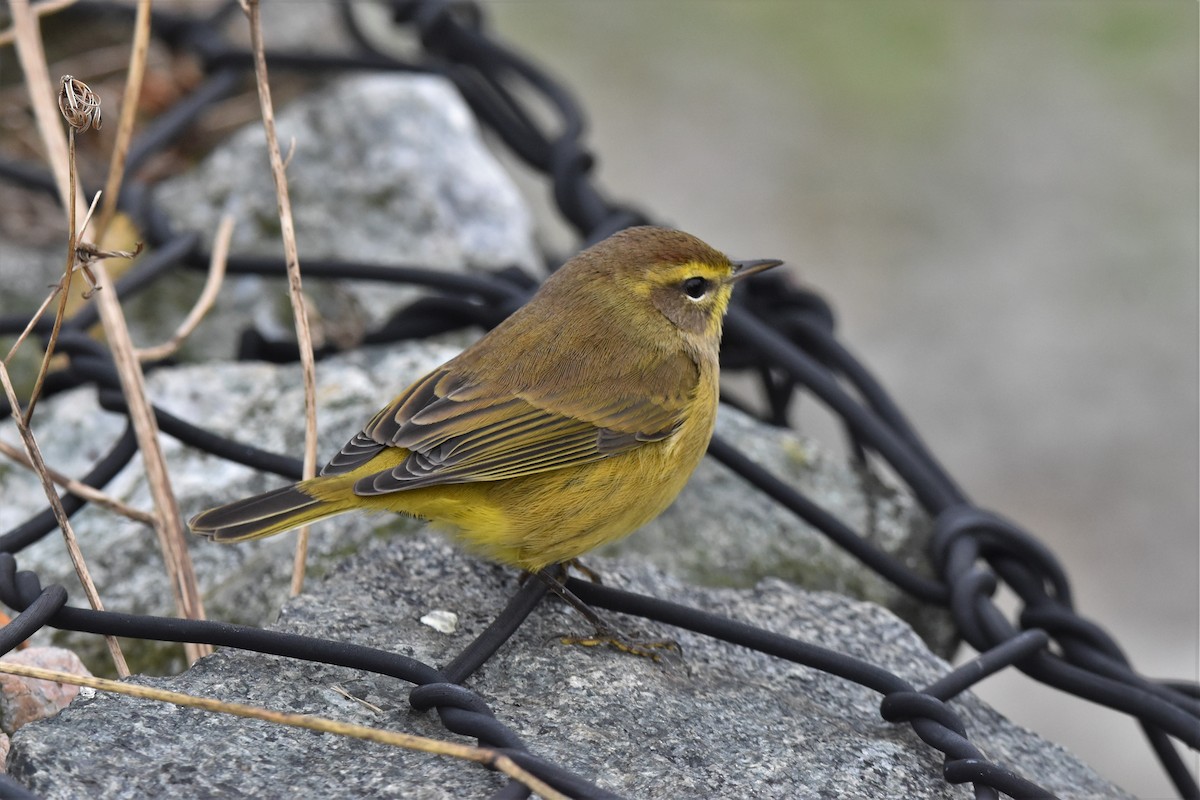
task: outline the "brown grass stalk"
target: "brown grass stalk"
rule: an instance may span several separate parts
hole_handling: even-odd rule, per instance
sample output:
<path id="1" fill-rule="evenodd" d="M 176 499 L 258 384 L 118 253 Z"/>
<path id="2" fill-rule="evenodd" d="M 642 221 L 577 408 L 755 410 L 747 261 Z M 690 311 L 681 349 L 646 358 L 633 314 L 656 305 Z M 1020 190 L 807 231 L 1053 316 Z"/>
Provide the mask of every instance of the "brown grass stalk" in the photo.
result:
<path id="1" fill-rule="evenodd" d="M 48 72 L 38 22 L 27 0 L 10 0 L 9 7 L 12 18 L 16 48 L 38 129 L 61 199 L 71 221 L 69 237 L 75 239 L 74 222 L 82 211 L 82 199 L 74 189 L 69 149 L 54 104 L 55 93 Z M 64 536 L 67 549 L 91 606 L 99 610 L 102 605 L 79 548 L 76 538 L 43 463 L 33 435 L 28 426 L 5 367 L 0 363 L 0 378 L 12 410 L 13 418 Z M 128 667 L 115 637 L 106 636 L 105 640 L 119 675 L 129 675 Z M 70 260 L 64 278 L 64 284 L 68 282 L 75 263 Z"/>
<path id="2" fill-rule="evenodd" d="M 154 515 L 132 507 L 97 489 L 46 466 L 46 473 L 51 480 L 71 493 L 96 505 L 128 518 L 147 525 L 152 525 L 156 522 Z M 24 452 L 0 439 L 0 454 L 5 456 L 24 467 L 35 471 L 37 470 Z"/>
<path id="3" fill-rule="evenodd" d="M 133 130 L 145 72 L 151 33 L 151 0 L 139 0 L 134 25 L 134 34 L 119 120 L 104 191 L 104 198 L 96 228 L 98 241 L 103 239 L 115 214 Z"/>
<path id="4" fill-rule="evenodd" d="M 214 240 L 206 281 L 199 298 L 184 320 L 167 342 L 153 347 L 137 349 L 135 352 L 140 361 L 151 361 L 165 358 L 176 351 L 199 324 L 215 302 L 223 281 L 235 222 L 235 218 L 229 213 L 221 218 Z"/>
<path id="5" fill-rule="evenodd" d="M 114 359 L 142 455 L 157 514 L 156 531 L 167 567 L 177 608 L 183 617 L 203 619 L 203 609 L 184 535 L 181 518 L 159 446 L 157 426 L 145 394 L 144 380 L 115 291 L 103 261 L 99 260 L 93 266 L 98 289 L 97 300 L 101 319 Z M 26 0 L 13 0 L 10 4 L 22 66 L 41 134 L 65 203 L 71 203 L 69 155 L 60 126 L 55 119 L 45 57 L 36 23 Z M 212 650 L 207 645 L 185 644 L 186 656 L 192 661 Z"/>
<path id="6" fill-rule="evenodd" d="M 64 209 L 72 203 L 77 204 L 76 213 L 81 212 L 82 199 L 69 193 L 69 164 L 67 144 L 53 99 L 57 94 L 50 79 L 37 18 L 31 9 L 28 0 L 8 0 L 13 23 L 16 51 L 24 76 L 39 135 L 46 149 L 46 153 Z"/>
<path id="7" fill-rule="evenodd" d="M 68 261 L 64 276 L 52 287 L 51 291 L 31 318 L 29 323 L 14 343 L 3 362 L 7 365 L 53 301 L 61 293 L 56 319 L 38 375 L 29 405 L 31 410 L 35 401 L 49 364 L 50 357 L 57 339 L 69 294 L 71 279 L 76 261 L 76 247 L 78 240 L 85 232 L 99 198 L 97 194 L 88 210 L 83 223 L 74 239 L 69 238 Z M 74 186 L 76 173 L 72 138 L 70 142 L 69 151 L 71 186 Z M 69 212 L 69 217 L 73 217 L 73 212 Z"/>
<path id="8" fill-rule="evenodd" d="M 276 711 L 246 704 L 230 702 L 151 687 L 0 661 L 0 672 L 30 678 L 68 684 L 150 700 L 291 726 L 324 733 L 346 736 L 416 751 L 462 759 L 488 766 L 518 781 L 546 800 L 570 800 L 566 796 L 519 766 L 508 757 L 491 749 L 442 741 L 425 737 L 374 728 L 311 715 Z"/>
<path id="9" fill-rule="evenodd" d="M 33 13 L 38 17 L 45 16 L 63 10 L 79 0 L 45 0 L 45 2 L 40 3 L 32 9 Z M 16 25 L 10 28 L 0 32 L 0 48 L 15 42 L 17 38 L 16 31 Z"/>
<path id="10" fill-rule="evenodd" d="M 98 288 L 96 300 L 135 432 L 157 514 L 158 523 L 155 528 L 167 570 L 179 615 L 188 619 L 204 619 L 204 612 L 190 555 L 188 551 L 181 515 L 159 443 L 157 423 L 147 398 L 143 372 L 138 361 L 114 285 L 102 261 L 94 265 Z M 185 643 L 185 652 L 190 662 L 212 651 L 208 645 Z"/>
<path id="11" fill-rule="evenodd" d="M 58 294 L 61 289 L 61 283 L 52 285 L 52 289 L 32 317 L 26 327 L 16 340 L 3 360 L 4 365 L 8 365 L 25 340 Z"/>
<path id="12" fill-rule="evenodd" d="M 70 293 L 75 264 L 78 239 L 76 227 L 76 203 L 67 203 L 68 219 L 68 244 L 65 270 L 58 287 L 59 295 L 59 302 L 51 333 L 47 340 L 44 352 L 25 413 L 24 423 L 29 426 L 57 342 Z M 75 153 L 75 126 L 68 126 L 68 159 L 69 169 L 68 196 L 74 198 L 77 193 L 77 169 Z"/>
<path id="13" fill-rule="evenodd" d="M 260 106 L 274 182 L 288 274 L 288 285 L 299 348 L 303 376 L 305 408 L 305 445 L 302 477 L 308 478 L 315 475 L 317 435 L 316 413 L 315 368 L 308 317 L 303 293 L 294 224 L 287 185 L 284 162 L 279 145 L 269 84 L 262 32 L 259 0 L 240 0 L 248 17 Z M 303 526 L 298 532 L 290 593 L 297 595 L 303 586 L 309 526 Z"/>
<path id="14" fill-rule="evenodd" d="M 65 540 L 67 549 L 90 606 L 96 610 L 102 610 L 103 606 L 80 549 L 72 527 L 48 474 L 34 435 L 24 421 L 18 398 L 10 380 L 7 368 L 0 364 L 0 379 L 12 411 L 12 417 L 25 447 L 26 453 L 41 481 L 43 488 Z M 114 636 L 104 636 L 118 675 L 126 678 L 130 673 L 119 644 Z"/>
<path id="15" fill-rule="evenodd" d="M 159 443 L 157 423 L 148 400 L 142 371 L 115 288 L 102 259 L 95 266 L 99 294 L 97 300 L 101 320 L 110 346 L 134 427 L 158 517 L 158 523 L 155 527 L 179 615 L 188 619 L 203 619 L 205 615 L 179 509 Z M 116 140 L 111 158 L 104 199 L 97 227 L 97 237 L 102 248 L 115 210 L 144 75 L 150 35 L 151 0 L 139 0 L 132 46 Z M 185 654 L 190 662 L 212 652 L 210 645 L 185 642 Z"/>

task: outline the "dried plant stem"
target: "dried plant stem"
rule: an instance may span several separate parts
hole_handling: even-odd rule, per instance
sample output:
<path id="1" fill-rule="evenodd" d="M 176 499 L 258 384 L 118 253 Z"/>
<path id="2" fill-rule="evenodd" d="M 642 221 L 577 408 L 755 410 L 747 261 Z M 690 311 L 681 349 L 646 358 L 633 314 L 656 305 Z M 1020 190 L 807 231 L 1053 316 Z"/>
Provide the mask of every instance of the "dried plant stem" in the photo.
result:
<path id="1" fill-rule="evenodd" d="M 259 0 L 241 0 L 248 17 L 260 106 L 275 187 L 287 267 L 289 292 L 296 329 L 303 375 L 305 406 L 305 447 L 303 461 L 303 478 L 315 476 L 317 435 L 316 414 L 315 368 L 308 318 L 302 287 L 294 224 L 287 185 L 284 163 L 277 136 L 262 34 Z M 309 526 L 299 528 L 294 559 L 291 594 L 298 594 L 303 586 Z"/>
<path id="2" fill-rule="evenodd" d="M 71 203 L 82 205 L 82 200 L 69 194 L 69 164 L 67 143 L 62 130 L 59 114 L 54 101 L 56 93 L 47 70 L 47 62 L 36 17 L 29 6 L 29 0 L 9 0 L 18 59 L 21 65 L 40 137 L 46 149 L 46 154 L 56 182 L 63 207 Z"/>
<path id="3" fill-rule="evenodd" d="M 154 515 L 132 507 L 95 488 L 46 466 L 46 473 L 51 480 L 71 493 L 94 504 L 141 523 L 152 526 L 155 522 Z M 0 439 L 0 454 L 31 470 L 36 470 L 33 464 L 21 450 Z"/>
<path id="4" fill-rule="evenodd" d="M 157 424 L 147 398 L 141 366 L 134 353 L 134 349 L 114 285 L 102 261 L 94 265 L 97 284 L 96 302 L 111 350 L 143 460 L 158 519 L 155 529 L 166 566 L 179 615 L 188 619 L 204 619 L 204 612 L 191 559 L 187 547 L 180 513 L 159 443 Z M 212 651 L 210 646 L 186 642 L 184 646 L 188 660 L 192 661 Z"/>
<path id="5" fill-rule="evenodd" d="M 8 365 L 20 346 L 28 336 L 60 291 L 62 287 L 61 283 L 54 285 L 51 291 L 31 318 L 29 323 L 23 331 L 18 337 L 3 360 L 4 365 Z"/>
<path id="6" fill-rule="evenodd" d="M 145 466 L 157 514 L 156 530 L 163 553 L 179 613 L 186 618 L 203 618 L 203 610 L 190 558 L 185 544 L 181 520 L 159 445 L 157 426 L 145 395 L 144 378 L 136 358 L 116 292 L 102 261 L 94 263 L 97 287 L 103 290 L 97 293 L 98 305 L 106 336 L 110 344 Z M 70 194 L 70 159 L 61 129 L 55 118 L 51 89 L 39 33 L 27 0 L 12 0 L 11 6 L 21 60 L 39 128 L 65 203 L 80 202 Z M 206 645 L 184 644 L 189 661 L 212 651 Z M 99 123 L 98 113 L 92 122 Z"/>
<path id="7" fill-rule="evenodd" d="M 119 120 L 104 191 L 104 200 L 96 227 L 97 239 L 103 239 L 115 214 L 132 134 L 145 71 L 151 33 L 151 0 L 139 0 L 134 25 L 134 36 Z"/>
<path id="8" fill-rule="evenodd" d="M 70 293 L 76 258 L 77 236 L 76 203 L 67 203 L 68 217 L 68 244 L 66 264 L 63 277 L 59 285 L 59 301 L 51 334 L 48 338 L 43 356 L 24 416 L 24 423 L 29 426 L 57 342 Z M 68 157 L 69 171 L 68 196 L 74 198 L 77 192 L 77 169 L 75 153 L 75 131 L 73 127 L 68 127 Z"/>
<path id="9" fill-rule="evenodd" d="M 47 466 L 46 472 L 51 481 L 77 496 L 95 505 L 137 522 L 150 526 L 155 525 L 156 517 L 152 514 L 129 505 L 102 491 Z M 32 471 L 37 471 L 28 457 L 19 449 L 0 439 L 0 455 L 4 455 L 18 464 Z"/>
<path id="10" fill-rule="evenodd" d="M 4 363 L 7 365 L 53 301 L 59 294 L 68 295 L 75 262 L 75 249 L 69 241 L 68 265 L 63 278 L 52 287 L 51 291 L 33 315 L 26 327 L 19 336 L 4 359 Z M 51 351 L 56 340 L 63 316 L 66 299 L 61 299 L 57 313 L 56 322 L 47 346 L 48 351 L 44 358 L 34 392 L 34 399 L 47 369 Z M 76 240 L 82 235 L 87 226 L 99 198 L 98 193 L 88 210 Z M 72 180 L 76 176 L 72 157 Z"/>
<path id="11" fill-rule="evenodd" d="M 69 236 L 75 238 L 74 223 L 82 210 L 82 201 L 74 187 L 69 149 L 60 124 L 53 99 L 55 95 L 47 70 L 46 59 L 37 20 L 30 8 L 28 0 L 10 0 L 9 5 L 18 55 L 37 125 L 59 192 L 62 203 L 71 221 Z M 65 512 L 48 476 L 34 437 L 28 426 L 5 367 L 0 363 L 0 376 L 14 419 L 31 462 L 35 467 L 50 505 L 63 534 L 68 551 L 92 609 L 101 609 L 102 605 Z M 128 676 L 129 669 L 115 637 L 106 636 L 105 640 L 119 675 Z M 68 283 L 74 265 L 72 249 L 72 260 L 68 262 L 64 283 Z"/>
<path id="12" fill-rule="evenodd" d="M 518 781 L 540 796 L 549 800 L 569 800 L 566 796 L 519 766 L 508 757 L 491 749 L 460 744 L 338 721 L 312 715 L 276 711 L 246 704 L 229 702 L 135 684 L 85 676 L 8 662 L 0 662 L 0 672 L 30 678 L 74 685 L 150 700 L 259 720 L 326 733 L 351 737 L 420 752 L 453 757 L 486 765 Z"/>
<path id="13" fill-rule="evenodd" d="M 69 227 L 67 264 L 63 276 L 26 330 L 29 331 L 56 293 L 60 297 L 51 333 L 47 340 L 44 353 L 25 414 L 25 424 L 30 424 L 34 408 L 39 397 L 57 342 L 65 315 L 77 259 L 77 249 L 79 241 L 89 222 L 100 195 L 96 195 L 82 224 L 76 233 L 75 204 L 71 204 L 68 211 Z M 77 182 L 77 173 L 75 155 L 75 130 L 70 128 L 69 135 L 70 192 L 75 195 Z"/>
<path id="14" fill-rule="evenodd" d="M 26 453 L 41 481 L 43 488 L 65 540 L 66 546 L 89 603 L 93 609 L 103 610 L 102 602 L 88 571 L 76 538 L 65 511 L 49 477 L 35 438 L 23 419 L 18 399 L 6 368 L 0 363 L 0 381 L 12 410 L 12 416 L 25 447 Z M 114 636 L 104 636 L 119 676 L 127 677 L 130 673 L 119 644 Z"/>
<path id="15" fill-rule="evenodd" d="M 38 18 L 64 9 L 74 4 L 78 0 L 46 0 L 33 8 L 33 12 Z M 13 43 L 16 39 L 16 24 L 11 28 L 0 32 L 0 48 Z"/>
<path id="16" fill-rule="evenodd" d="M 154 347 L 140 348 L 135 351 L 138 358 L 143 362 L 165 358 L 175 352 L 187 337 L 198 325 L 215 302 L 223 281 L 236 218 L 229 214 L 222 217 L 215 236 L 206 281 L 199 298 L 185 319 L 167 342 Z"/>

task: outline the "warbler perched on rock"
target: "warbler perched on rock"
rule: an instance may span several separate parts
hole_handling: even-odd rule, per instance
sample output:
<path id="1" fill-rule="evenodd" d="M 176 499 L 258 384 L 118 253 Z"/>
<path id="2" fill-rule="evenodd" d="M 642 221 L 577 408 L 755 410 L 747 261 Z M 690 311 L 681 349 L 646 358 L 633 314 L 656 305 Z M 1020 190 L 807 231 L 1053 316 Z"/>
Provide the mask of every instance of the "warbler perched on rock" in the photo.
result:
<path id="1" fill-rule="evenodd" d="M 548 278 L 531 300 L 468 349 L 408 387 L 351 439 L 315 478 L 203 512 L 190 521 L 193 531 L 225 543 L 271 535 L 354 509 L 385 510 L 421 517 L 448 531 L 471 552 L 545 576 L 544 570 L 625 536 L 661 513 L 675 498 L 703 456 L 714 428 L 718 402 L 719 348 L 723 320 L 735 282 L 782 263 L 777 260 L 734 261 L 688 233 L 656 227 L 626 229 L 579 253 Z"/>

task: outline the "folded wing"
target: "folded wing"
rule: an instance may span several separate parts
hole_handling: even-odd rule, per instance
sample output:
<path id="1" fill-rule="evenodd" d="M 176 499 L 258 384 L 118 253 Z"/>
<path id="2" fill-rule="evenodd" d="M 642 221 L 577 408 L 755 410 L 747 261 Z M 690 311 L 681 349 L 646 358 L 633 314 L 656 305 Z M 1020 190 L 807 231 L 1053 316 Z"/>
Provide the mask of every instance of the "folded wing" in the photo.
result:
<path id="1" fill-rule="evenodd" d="M 420 379 L 370 421 L 323 469 L 322 475 L 345 474 L 360 469 L 389 447 L 404 448 L 409 453 L 399 465 L 358 478 L 353 489 L 359 495 L 373 495 L 444 484 L 500 480 L 595 462 L 671 436 L 681 424 L 684 404 L 669 396 L 654 398 L 624 398 L 609 392 L 577 392 L 538 397 L 525 392 L 489 391 L 486 384 L 473 383 L 453 369 L 452 362 Z M 607 398 L 600 404 L 580 400 L 598 394 Z"/>

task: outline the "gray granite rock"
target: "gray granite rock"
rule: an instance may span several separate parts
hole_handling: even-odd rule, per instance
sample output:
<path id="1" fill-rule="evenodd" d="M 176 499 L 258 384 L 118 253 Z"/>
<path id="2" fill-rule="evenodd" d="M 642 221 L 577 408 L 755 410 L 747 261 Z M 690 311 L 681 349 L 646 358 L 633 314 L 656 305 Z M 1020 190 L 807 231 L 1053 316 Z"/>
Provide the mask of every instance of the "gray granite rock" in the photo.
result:
<path id="1" fill-rule="evenodd" d="M 665 514 L 613 548 L 660 566 L 694 583 L 746 587 L 771 574 L 814 588 L 835 590 L 885 604 L 909 620 L 941 653 L 948 653 L 955 636 L 944 613 L 915 603 L 716 462 L 706 459 L 678 500 Z M 147 380 L 151 399 L 164 410 L 216 433 L 274 452 L 300 455 L 303 441 L 302 396 L 298 367 L 241 363 L 194 365 L 154 371 Z M 874 503 L 874 529 L 864 523 L 868 511 L 856 475 L 822 455 L 814 442 L 760 424 L 730 408 L 721 409 L 717 431 L 852 525 L 872 532 L 880 546 L 916 564 L 920 561 L 928 529 L 908 496 L 887 490 Z M 453 344 L 426 342 L 388 348 L 366 348 L 318 363 L 319 460 L 328 459 L 390 397 L 458 351 Z M 174 608 L 155 538 L 144 526 L 88 506 L 72 521 L 106 607 L 137 613 L 171 614 Z M 286 596 L 293 537 L 283 536 L 228 546 L 194 538 L 189 544 L 210 617 L 258 625 L 270 621 Z M 34 424 L 48 464 L 70 475 L 83 474 L 123 431 L 124 419 L 99 409 L 92 391 L 79 389 L 41 403 Z M 196 451 L 164 435 L 163 443 L 174 488 L 185 518 L 209 506 L 284 484 L 284 480 Z M 310 543 L 310 570 L 317 575 L 374 537 L 412 531 L 419 523 L 396 515 L 353 514 L 316 524 Z M 39 485 L 32 475 L 0 461 L 7 503 L 0 505 L 0 530 L 8 530 L 45 505 Z M 17 555 L 20 567 L 36 571 L 46 583 L 61 582 L 78 598 L 80 589 L 57 532 Z M 130 654 L 136 670 L 160 673 L 180 668 L 178 646 L 138 642 Z M 137 508 L 152 507 L 139 456 L 105 490 Z M 55 633 L 54 643 L 78 649 L 94 670 L 106 670 L 103 645 L 93 637 Z M 14 442 L 15 432 L 0 429 Z"/>
<path id="2" fill-rule="evenodd" d="M 675 638 L 683 648 L 682 660 L 664 665 L 610 650 L 564 646 L 555 639 L 564 632 L 587 633 L 581 618 L 557 601 L 546 600 L 493 658 L 465 682 L 534 752 L 622 796 L 644 798 L 968 797 L 969 790 L 943 782 L 940 758 L 905 725 L 881 721 L 878 694 L 841 678 L 677 629 L 612 614 L 614 624 L 652 636 Z M 488 796 L 502 785 L 495 774 L 461 762 L 354 740 L 102 693 L 74 704 L 54 719 L 24 727 L 14 737 L 8 770 L 44 798 L 391 797 L 456 798 Z M 511 573 L 464 556 L 435 537 L 424 535 L 378 543 L 348 560 L 283 610 L 279 629 L 385 649 L 444 665 L 483 629 L 517 586 Z M 773 578 L 745 590 L 693 588 L 648 566 L 604 559 L 595 562 L 610 584 L 665 597 L 867 660 L 922 686 L 948 669 L 901 621 L 880 607 L 829 593 L 810 593 Z M 237 651 L 221 651 L 175 679 L 137 679 L 139 683 L 461 742 L 443 730 L 433 713 L 416 713 L 407 704 L 408 683 L 352 670 Z M 1019 728 L 969 695 L 951 702 L 974 742 L 986 755 L 1065 797 L 1126 797 L 1067 752 Z M 453 611 L 459 620 L 456 632 L 445 634 L 419 620 L 434 610 Z"/>
<path id="3" fill-rule="evenodd" d="M 417 263 L 449 269 L 481 268 L 538 262 L 531 242 L 529 216 L 513 184 L 484 146 L 475 120 L 452 84 L 437 76 L 384 74 L 346 78 L 294 101 L 278 114 L 278 136 L 285 151 L 296 140 L 287 170 L 300 256 L 337 257 L 372 263 Z M 195 168 L 158 186 L 155 194 L 178 227 L 211 236 L 228 204 L 235 203 L 243 221 L 233 236 L 233 253 L 282 254 L 277 207 L 261 124 L 254 123 L 234 134 Z"/>
<path id="4" fill-rule="evenodd" d="M 540 271 L 530 214 L 511 178 L 488 150 L 468 107 L 451 83 L 437 76 L 384 74 L 342 79 L 287 104 L 277 111 L 278 135 L 285 151 L 295 142 L 287 171 L 302 269 L 306 260 L 328 258 L 374 264 L 418 266 L 443 270 L 486 270 L 515 265 Z M 234 134 L 192 169 L 157 186 L 153 195 L 178 232 L 197 231 L 208 249 L 222 214 L 229 211 L 237 217 L 232 254 L 283 256 L 281 233 L 262 124 L 253 122 Z M 187 340 L 180 356 L 186 359 L 227 358 L 235 353 L 240 332 L 252 324 L 274 338 L 294 338 L 284 279 L 229 275 L 206 325 Z M 315 340 L 350 347 L 418 294 L 418 289 L 395 284 L 309 279 L 305 281 Z M 0 243 L 0 313 L 32 313 L 61 274 L 65 246 L 32 247 Z M 150 346 L 168 338 L 199 295 L 204 276 L 182 270 L 124 302 L 135 343 Z M 38 359 L 34 347 L 23 349 L 18 378 L 34 373 Z M 300 15 L 331 14 L 329 3 L 320 3 Z M 289 4 L 274 3 L 272 14 L 286 13 Z"/>
<path id="5" fill-rule="evenodd" d="M 277 117 L 281 141 L 298 143 L 287 169 L 302 259 L 324 257 L 455 270 L 487 269 L 515 263 L 529 268 L 536 262 L 528 214 L 509 178 L 488 153 L 465 104 L 447 81 L 427 76 L 385 75 L 345 79 L 286 106 Z M 152 398 L 185 419 L 270 450 L 300 454 L 299 420 L 278 411 L 303 409 L 297 369 L 247 364 L 161 371 L 149 377 Z M 232 204 L 240 220 L 232 247 L 235 254 L 278 254 L 282 252 L 262 126 L 254 123 L 232 137 L 193 170 L 158 187 L 157 196 L 178 228 L 211 237 L 221 213 Z M 388 354 L 377 351 L 324 362 L 319 371 L 323 455 L 333 452 L 389 395 L 456 352 L 444 344 L 415 344 Z M 74 519 L 95 578 L 109 607 L 136 612 L 171 613 L 170 596 L 154 537 L 142 526 L 89 507 Z M 286 595 L 288 538 L 242 548 L 192 548 L 211 615 L 259 624 L 272 618 Z M 228 357 L 241 331 L 252 323 L 274 335 L 291 338 L 290 312 L 283 280 L 230 276 L 215 307 L 185 345 L 182 358 Z M 124 420 L 99 409 L 90 389 L 43 401 L 34 423 L 49 465 L 79 476 L 108 449 L 124 427 Z M 316 336 L 347 346 L 418 293 L 415 289 L 373 284 L 306 280 Z M 175 485 L 185 513 L 281 482 L 187 449 L 164 436 Z M 151 344 L 165 339 L 194 302 L 202 277 L 182 272 L 124 303 L 136 343 Z M 34 308 L 47 291 L 32 264 L 59 264 L 62 253 L 6 247 L 0 270 L 14 270 L 3 297 L 5 314 Z M 341 535 L 314 540 L 312 568 L 318 573 L 385 526 L 392 531 L 415 527 L 411 521 L 358 517 L 339 528 Z M 0 508 L 0 530 L 8 530 L 44 506 L 41 489 L 27 472 L 0 460 L 6 502 Z M 79 592 L 56 533 L 20 554 L 21 565 Z M 139 457 L 105 489 L 139 508 L 151 507 Z M 179 668 L 178 647 L 149 646 L 132 652 L 134 668 L 158 672 Z M 78 648 L 96 669 L 105 669 L 104 653 L 86 638 L 59 635 L 55 641 Z M 27 345 L 19 376 L 31 379 L 40 357 Z M 9 425 L 7 441 L 18 441 Z"/>
<path id="6" fill-rule="evenodd" d="M 469 109 L 451 83 L 437 76 L 385 74 L 346 78 L 295 100 L 278 114 L 278 137 L 285 151 L 295 142 L 287 170 L 301 269 L 307 259 L 335 258 L 360 263 L 415 266 L 447 270 L 488 269 L 516 265 L 536 270 L 540 262 L 535 249 L 530 215 L 511 179 L 485 147 Z M 262 126 L 256 122 L 237 132 L 193 169 L 156 187 L 155 196 L 179 231 L 197 231 L 210 242 L 225 211 L 234 213 L 238 221 L 232 240 L 233 254 L 283 256 L 280 225 Z M 418 293 L 416 289 L 392 284 L 308 279 L 304 284 L 315 311 L 315 336 L 349 346 Z M 214 323 L 194 337 L 192 352 L 227 354 L 233 350 L 237 333 L 251 321 L 270 336 L 294 338 L 284 280 L 245 276 L 229 278 L 213 316 Z M 195 297 L 198 274 L 163 290 L 180 299 Z M 148 295 L 134 305 L 174 301 Z"/>
<path id="7" fill-rule="evenodd" d="M 216 432 L 273 452 L 301 455 L 303 436 L 303 396 L 298 367 L 245 363 L 197 365 L 156 371 L 147 378 L 151 401 L 172 414 Z M 319 452 L 327 457 L 359 429 L 381 400 L 458 352 L 448 343 L 422 342 L 391 350 L 367 349 L 323 361 L 317 369 L 320 441 Z M 156 537 L 147 527 L 89 505 L 73 516 L 72 523 L 106 608 L 137 613 L 174 614 L 173 604 Z M 281 536 L 227 548 L 189 535 L 190 549 L 209 617 L 258 625 L 273 619 L 287 595 L 293 537 Z M 34 427 L 47 464 L 69 475 L 81 475 L 106 452 L 125 427 L 124 418 L 100 409 L 91 389 L 81 389 L 48 399 L 39 405 Z M 187 447 L 167 435 L 161 438 L 173 485 L 185 518 L 210 506 L 287 482 Z M 417 521 L 394 516 L 349 515 L 334 528 L 318 527 L 310 545 L 310 568 L 316 576 L 373 537 L 416 529 Z M 0 461 L 6 503 L 0 505 L 0 530 L 9 530 L 46 505 L 42 489 L 32 474 L 8 462 Z M 19 567 L 37 572 L 45 583 L 63 583 L 74 598 L 83 596 L 59 534 L 55 531 L 17 555 Z M 135 671 L 170 672 L 183 667 L 179 646 L 156 643 L 131 643 L 126 652 Z M 139 455 L 104 490 L 138 509 L 153 507 Z M 111 669 L 102 644 L 91 637 L 58 632 L 52 641 L 77 650 L 97 672 Z M 0 433 L 8 441 L 18 441 L 10 423 L 3 423 Z"/>
<path id="8" fill-rule="evenodd" d="M 936 653 L 949 656 L 958 641 L 947 615 L 917 601 L 867 568 L 833 542 L 714 459 L 705 458 L 670 510 L 632 536 L 601 551 L 606 554 L 642 558 L 695 584 L 711 586 L 750 587 L 766 576 L 784 578 L 810 589 L 828 590 L 879 603 L 893 610 L 917 630 Z M 810 498 L 878 547 L 919 571 L 929 570 L 925 550 L 931 531 L 928 520 L 911 495 L 871 476 L 864 476 L 830 455 L 815 441 L 790 430 L 767 426 L 727 406 L 721 407 L 716 434 Z"/>

